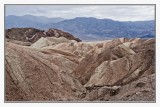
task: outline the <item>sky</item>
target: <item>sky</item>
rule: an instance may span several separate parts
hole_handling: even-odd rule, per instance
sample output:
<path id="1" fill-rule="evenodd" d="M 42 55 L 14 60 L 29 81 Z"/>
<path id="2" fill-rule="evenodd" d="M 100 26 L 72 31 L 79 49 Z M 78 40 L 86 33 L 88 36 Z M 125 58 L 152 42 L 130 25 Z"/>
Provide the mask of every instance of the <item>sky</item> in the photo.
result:
<path id="1" fill-rule="evenodd" d="M 41 16 L 45 16 L 50 18 L 53 17 L 60 17 L 66 19 L 71 19 L 77 17 L 93 17 L 97 18 L 102 19 L 106 18 L 115 20 L 120 21 L 139 21 L 150 20 L 154 20 L 155 18 L 155 9 L 154 5 L 5 5 L 5 14 L 6 16 L 11 15 L 15 15 L 19 16 L 28 15 Z"/>

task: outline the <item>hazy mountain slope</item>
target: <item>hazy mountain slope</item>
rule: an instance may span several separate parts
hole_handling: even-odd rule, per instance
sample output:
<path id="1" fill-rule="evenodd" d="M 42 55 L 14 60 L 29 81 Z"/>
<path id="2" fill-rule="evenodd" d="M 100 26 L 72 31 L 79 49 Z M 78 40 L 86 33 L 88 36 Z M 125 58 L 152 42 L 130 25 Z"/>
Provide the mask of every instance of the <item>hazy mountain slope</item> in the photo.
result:
<path id="1" fill-rule="evenodd" d="M 89 38 L 93 40 L 95 39 L 95 40 L 99 39 L 99 40 L 111 38 L 130 37 L 128 38 L 145 37 L 154 37 L 154 21 L 150 21 L 134 22 L 121 22 L 115 21 L 108 19 L 103 19 L 87 18 L 83 18 L 79 17 L 81 18 L 69 19 L 71 20 L 65 20 L 61 22 L 53 24 L 52 24 L 48 27 L 53 27 L 61 29 L 71 33 L 78 36 L 80 39 L 84 40 L 88 38 Z"/>
<path id="2" fill-rule="evenodd" d="M 65 20 L 62 18 L 50 18 L 43 16 L 38 16 L 26 15 L 22 16 L 8 15 L 10 16 L 6 16 L 5 23 L 6 21 L 6 25 L 5 26 L 7 29 L 15 27 L 22 28 L 27 27 L 42 28 L 44 25 L 45 27 L 45 24 L 51 23 L 55 23 Z"/>
<path id="3" fill-rule="evenodd" d="M 131 21 L 124 22 L 116 21 L 109 19 L 98 19 L 90 17 L 89 18 L 85 17 L 79 17 L 72 19 L 67 19 L 65 20 L 60 18 L 56 19 L 53 18 L 53 20 L 45 17 L 38 17 L 26 15 L 26 16 L 19 17 L 21 16 L 11 16 L 6 17 L 6 28 L 19 27 L 32 27 L 46 30 L 50 28 L 55 28 L 63 30 L 70 33 L 74 35 L 82 40 L 88 41 L 93 40 L 102 40 L 107 39 L 124 37 L 129 38 L 151 38 L 155 37 L 155 23 L 153 20 L 149 21 L 141 21 L 129 22 Z"/>

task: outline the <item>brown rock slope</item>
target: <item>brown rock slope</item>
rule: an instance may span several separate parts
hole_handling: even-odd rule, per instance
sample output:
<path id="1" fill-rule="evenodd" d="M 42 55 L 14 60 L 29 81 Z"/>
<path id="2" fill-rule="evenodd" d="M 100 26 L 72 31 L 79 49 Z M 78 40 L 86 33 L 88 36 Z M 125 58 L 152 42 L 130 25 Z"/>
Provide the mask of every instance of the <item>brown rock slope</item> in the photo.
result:
<path id="1" fill-rule="evenodd" d="M 134 53 L 130 48 L 126 47 L 122 43 L 119 39 L 115 39 L 111 41 L 109 41 L 103 44 L 103 48 L 99 48 L 97 47 L 91 50 L 92 51 L 88 53 L 81 61 L 79 65 L 80 66 L 77 66 L 73 73 L 80 81 L 83 85 L 86 84 L 86 83 L 90 78 L 93 73 L 98 66 L 105 61 L 109 61 L 110 62 L 113 58 L 113 60 L 116 59 L 120 58 L 126 55 L 134 54 Z"/>
<path id="2" fill-rule="evenodd" d="M 57 29 L 50 29 L 47 31 L 37 29 L 33 28 L 13 28 L 11 29 L 6 29 L 5 34 L 7 39 L 17 40 L 20 41 L 25 42 L 29 42 L 33 43 L 35 42 L 42 37 L 55 37 L 59 38 L 60 37 L 64 37 L 70 40 L 74 40 L 78 42 L 82 41 L 78 38 L 75 38 L 74 36 L 67 32 L 62 31 Z"/>
<path id="3" fill-rule="evenodd" d="M 78 65 L 73 61 L 68 58 L 63 57 L 63 56 L 74 57 L 74 55 L 70 54 L 59 54 L 59 52 L 55 52 L 49 53 L 31 49 L 26 47 L 16 45 L 11 43 L 7 43 L 6 46 L 6 55 L 5 59 L 6 65 L 6 100 L 31 100 L 40 101 L 47 100 L 45 101 L 52 100 L 77 100 L 79 95 L 85 91 L 85 89 L 78 80 L 71 76 L 69 73 L 70 70 L 73 70 L 73 66 L 74 66 Z"/>
<path id="4" fill-rule="evenodd" d="M 98 42 L 60 42 L 53 45 L 45 45 L 45 47 L 30 47 L 17 45 L 10 42 L 6 43 L 5 61 L 6 73 L 6 100 L 9 101 L 65 101 L 63 100 L 72 101 L 138 101 L 155 101 L 155 39 L 138 39 L 140 38 L 132 39 L 120 38 L 116 39 Z M 45 41 L 44 38 L 41 42 Z"/>
<path id="5" fill-rule="evenodd" d="M 64 37 L 58 37 L 60 38 L 54 37 L 41 37 L 41 38 L 31 45 L 31 47 L 40 49 L 41 48 L 42 48 L 54 45 L 62 43 L 72 43 L 77 42 L 75 40 L 71 40 L 67 39 Z"/>
<path id="6" fill-rule="evenodd" d="M 5 39 L 6 42 L 8 42 L 20 45 L 25 46 L 31 46 L 33 44 L 30 42 L 24 42 L 16 40 L 10 39 Z"/>
<path id="7" fill-rule="evenodd" d="M 81 57 L 82 58 L 83 57 L 96 47 L 102 48 L 103 44 L 101 43 L 92 43 L 78 42 L 71 42 L 69 43 L 62 43 L 52 46 L 42 48 L 45 49 L 54 49 L 63 51 L 72 53 L 76 55 L 77 56 Z"/>

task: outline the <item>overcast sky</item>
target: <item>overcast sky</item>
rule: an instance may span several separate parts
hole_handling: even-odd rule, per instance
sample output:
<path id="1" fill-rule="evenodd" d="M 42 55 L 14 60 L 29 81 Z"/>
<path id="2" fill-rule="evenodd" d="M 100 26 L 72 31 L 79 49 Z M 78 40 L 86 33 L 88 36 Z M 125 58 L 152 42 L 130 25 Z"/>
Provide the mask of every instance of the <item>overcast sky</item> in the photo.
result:
<path id="1" fill-rule="evenodd" d="M 61 17 L 67 19 L 78 17 L 93 17 L 102 19 L 103 18 L 107 18 L 120 21 L 137 21 L 150 20 L 154 20 L 155 16 L 154 14 L 155 10 L 153 5 L 6 5 L 5 10 L 6 10 L 5 12 L 6 16 L 11 15 L 15 15 L 19 16 L 26 15 L 44 16 L 49 17 Z"/>

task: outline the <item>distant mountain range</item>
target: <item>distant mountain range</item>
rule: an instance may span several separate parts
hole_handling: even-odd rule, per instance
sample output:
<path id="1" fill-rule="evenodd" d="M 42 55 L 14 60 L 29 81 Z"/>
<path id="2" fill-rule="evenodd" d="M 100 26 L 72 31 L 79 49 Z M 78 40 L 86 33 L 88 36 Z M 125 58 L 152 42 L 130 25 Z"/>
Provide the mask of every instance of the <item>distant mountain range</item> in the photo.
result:
<path id="1" fill-rule="evenodd" d="M 28 27 L 41 28 L 43 26 L 50 23 L 55 23 L 65 20 L 62 18 L 57 18 L 59 17 L 55 18 L 50 18 L 43 16 L 36 16 L 28 15 L 20 16 L 10 15 L 6 17 L 6 28 L 19 27 L 23 27 L 21 28 L 25 27 L 23 28 Z"/>
<path id="2" fill-rule="evenodd" d="M 98 19 L 91 17 L 78 17 L 73 19 L 53 18 L 49 18 L 41 16 L 23 15 L 25 16 L 17 16 L 9 15 L 11 16 L 6 16 L 6 29 L 12 28 L 14 27 L 23 28 L 30 27 L 47 30 L 47 29 L 52 28 L 56 28 L 70 33 L 74 35 L 82 40 L 100 40 L 114 38 L 118 38 L 122 37 L 129 38 L 151 38 L 155 37 L 155 25 L 154 20 L 146 21 L 134 21 L 136 22 L 126 21 L 124 22 L 116 21 L 109 19 Z"/>

